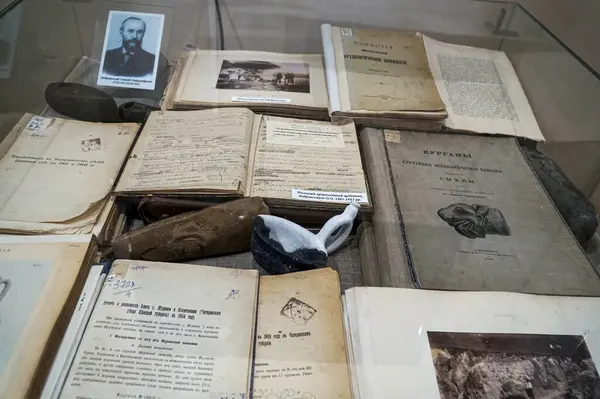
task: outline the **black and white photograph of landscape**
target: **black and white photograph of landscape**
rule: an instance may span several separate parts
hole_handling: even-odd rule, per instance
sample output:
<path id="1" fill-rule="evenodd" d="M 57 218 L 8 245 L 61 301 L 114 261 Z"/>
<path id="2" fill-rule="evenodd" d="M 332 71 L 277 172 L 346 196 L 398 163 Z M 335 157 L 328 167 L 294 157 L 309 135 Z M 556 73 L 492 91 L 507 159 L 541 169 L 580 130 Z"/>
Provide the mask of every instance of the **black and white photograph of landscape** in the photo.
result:
<path id="1" fill-rule="evenodd" d="M 600 398 L 600 378 L 583 337 L 574 335 L 508 334 L 492 334 L 437 332 L 427 332 L 439 390 L 441 399 L 585 399 Z"/>
<path id="2" fill-rule="evenodd" d="M 216 85 L 217 89 L 251 90 L 262 91 L 279 91 L 301 93 L 310 93 L 310 87 L 309 64 L 303 63 L 276 63 L 264 61 L 235 61 L 223 60 Z"/>

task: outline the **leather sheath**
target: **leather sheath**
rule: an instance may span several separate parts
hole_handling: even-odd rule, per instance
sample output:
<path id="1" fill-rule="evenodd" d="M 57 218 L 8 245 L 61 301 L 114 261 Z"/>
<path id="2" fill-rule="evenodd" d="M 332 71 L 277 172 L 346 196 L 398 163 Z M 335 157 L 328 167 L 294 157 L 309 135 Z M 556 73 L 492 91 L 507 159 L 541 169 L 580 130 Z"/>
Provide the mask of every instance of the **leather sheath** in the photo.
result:
<path id="1" fill-rule="evenodd" d="M 260 197 L 236 200 L 213 206 L 197 211 L 182 214 L 158 221 L 131 232 L 124 234 L 113 241 L 112 245 L 114 253 L 117 259 L 130 259 L 154 261 L 166 261 L 173 262 L 234 253 L 249 250 L 254 217 L 260 214 L 269 214 L 269 210 Z"/>

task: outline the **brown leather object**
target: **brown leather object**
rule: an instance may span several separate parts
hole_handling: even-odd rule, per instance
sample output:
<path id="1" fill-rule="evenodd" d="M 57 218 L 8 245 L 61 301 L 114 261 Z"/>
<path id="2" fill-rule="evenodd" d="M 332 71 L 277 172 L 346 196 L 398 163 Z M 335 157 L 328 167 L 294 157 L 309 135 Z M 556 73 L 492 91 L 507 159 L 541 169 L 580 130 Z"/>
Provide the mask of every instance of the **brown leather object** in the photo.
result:
<path id="1" fill-rule="evenodd" d="M 269 214 L 269 210 L 260 197 L 236 200 L 217 205 L 193 212 L 186 213 L 161 220 L 129 233 L 123 235 L 113 241 L 112 245 L 116 258 L 156 261 L 183 261 L 203 257 L 223 255 L 249 250 L 254 216 L 261 214 Z"/>

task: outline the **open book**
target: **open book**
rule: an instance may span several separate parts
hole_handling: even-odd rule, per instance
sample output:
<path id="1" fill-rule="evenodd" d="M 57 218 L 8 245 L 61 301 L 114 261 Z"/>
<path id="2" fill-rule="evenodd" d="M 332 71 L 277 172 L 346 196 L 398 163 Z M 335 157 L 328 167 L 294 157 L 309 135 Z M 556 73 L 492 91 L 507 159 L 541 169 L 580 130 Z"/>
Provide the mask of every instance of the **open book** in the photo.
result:
<path id="1" fill-rule="evenodd" d="M 39 397 L 44 380 L 68 322 L 86 277 L 95 250 L 91 235 L 63 236 L 0 236 L 0 398 L 11 398 Z"/>
<path id="2" fill-rule="evenodd" d="M 228 106 L 247 107 L 256 112 L 274 115 L 318 119 L 328 119 L 327 108 L 327 95 L 321 56 L 316 54 L 288 54 L 248 51 L 225 51 L 199 50 L 188 53 L 177 65 L 166 93 L 163 105 L 163 109 L 197 109 Z"/>
<path id="3" fill-rule="evenodd" d="M 259 284 L 258 271 L 180 264 L 119 260 L 113 264 L 90 320 L 62 391 L 61 398 L 117 398 L 126 395 L 148 397 L 212 399 L 217 398 L 300 398 L 304 399 L 331 398 L 350 399 L 350 386 L 338 280 L 336 271 L 324 269 L 281 276 L 262 277 Z"/>
<path id="4" fill-rule="evenodd" d="M 600 324 L 597 317 L 600 298 L 547 296 L 492 292 L 448 292 L 424 290 L 364 287 L 346 291 L 344 299 L 347 330 L 354 398 L 362 399 L 433 398 L 598 398 L 600 393 L 599 363 L 600 359 Z"/>
<path id="5" fill-rule="evenodd" d="M 523 137 L 538 141 L 544 139 L 513 67 L 505 53 L 486 49 L 445 43 L 429 38 L 418 32 L 340 28 L 325 24 L 321 27 L 324 50 L 329 99 L 329 109 L 332 117 L 352 117 L 355 122 L 369 126 L 423 130 L 449 130 Z"/>
<path id="6" fill-rule="evenodd" d="M 148 119 L 132 152 L 116 188 L 117 194 L 152 194 L 226 196 L 258 196 L 267 198 L 269 205 L 284 204 L 310 207 L 328 207 L 355 201 L 368 206 L 367 190 L 354 124 L 336 125 L 325 122 L 257 115 L 245 108 L 228 108 L 210 110 L 182 112 L 176 111 L 153 112 Z"/>
<path id="7" fill-rule="evenodd" d="M 109 124 L 84 122 L 54 118 L 49 118 L 25 114 L 0 146 L 0 232 L 34 234 L 57 234 L 90 233 L 103 208 L 137 132 L 139 125 L 130 123 Z"/>

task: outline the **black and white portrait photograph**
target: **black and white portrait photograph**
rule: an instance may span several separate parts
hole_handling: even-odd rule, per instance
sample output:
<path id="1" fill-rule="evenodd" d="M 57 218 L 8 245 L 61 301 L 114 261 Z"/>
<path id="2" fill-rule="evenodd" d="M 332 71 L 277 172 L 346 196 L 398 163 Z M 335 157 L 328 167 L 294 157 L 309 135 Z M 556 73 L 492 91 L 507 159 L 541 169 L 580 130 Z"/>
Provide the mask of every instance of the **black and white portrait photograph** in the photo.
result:
<path id="1" fill-rule="evenodd" d="M 574 398 L 585 399 L 600 398 L 600 378 L 583 336 L 577 335 L 507 334 L 436 332 L 428 332 L 428 338 L 441 399 L 460 399 L 479 398 L 502 399 L 545 399 Z"/>
<path id="2" fill-rule="evenodd" d="M 164 15 L 138 12 L 110 11 L 107 24 L 97 85 L 102 86 L 124 87 L 153 90 L 155 86 L 160 48 L 164 23 Z"/>
<path id="3" fill-rule="evenodd" d="M 310 93 L 310 81 L 309 64 L 305 63 L 276 63 L 265 61 L 235 61 L 223 60 L 216 85 L 217 89 L 251 90 L 262 91 L 277 91 L 301 93 Z"/>

